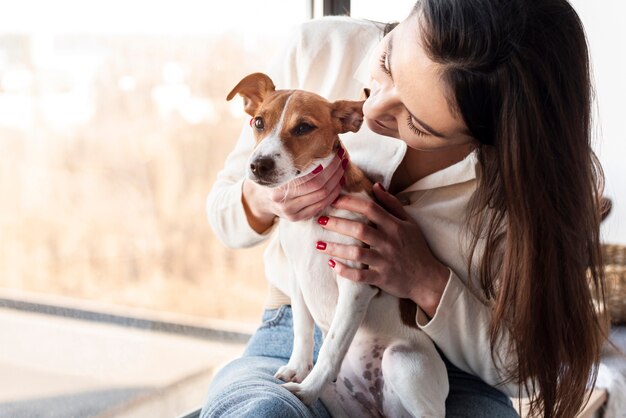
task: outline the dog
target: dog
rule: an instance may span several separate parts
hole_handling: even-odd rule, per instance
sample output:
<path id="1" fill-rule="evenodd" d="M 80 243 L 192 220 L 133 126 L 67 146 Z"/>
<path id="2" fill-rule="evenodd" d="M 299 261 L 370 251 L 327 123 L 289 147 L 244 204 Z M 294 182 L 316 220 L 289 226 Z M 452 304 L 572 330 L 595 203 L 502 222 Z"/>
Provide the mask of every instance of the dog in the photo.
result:
<path id="1" fill-rule="evenodd" d="M 285 382 L 283 386 L 308 405 L 320 398 L 334 417 L 445 417 L 445 398 L 449 391 L 446 368 L 431 339 L 415 325 L 416 304 L 390 295 L 373 286 L 357 283 L 341 277 L 328 267 L 324 255 L 313 248 L 316 241 L 361 245 L 357 240 L 320 228 L 314 218 L 297 222 L 281 221 L 279 232 L 280 243 L 289 262 L 290 274 L 289 281 L 294 325 L 294 345 L 290 359 L 274 376 Z M 301 90 L 277 90 L 271 78 L 261 72 L 244 77 L 226 97 L 230 100 L 237 94 L 243 97 L 245 112 L 252 116 L 251 125 L 257 143 L 248 163 L 247 177 L 260 185 L 273 188 L 308 174 L 321 164 L 327 166 L 343 148 L 339 134 L 358 131 L 363 121 L 362 101 L 339 100 L 331 103 L 317 94 Z M 372 184 L 363 171 L 352 163 L 345 167 L 342 193 L 373 199 Z M 316 362 L 313 367 L 314 324 L 318 325 L 325 336 Z M 328 207 L 322 214 L 368 222 L 361 215 Z M 355 263 L 345 261 L 348 266 L 356 267 Z"/>

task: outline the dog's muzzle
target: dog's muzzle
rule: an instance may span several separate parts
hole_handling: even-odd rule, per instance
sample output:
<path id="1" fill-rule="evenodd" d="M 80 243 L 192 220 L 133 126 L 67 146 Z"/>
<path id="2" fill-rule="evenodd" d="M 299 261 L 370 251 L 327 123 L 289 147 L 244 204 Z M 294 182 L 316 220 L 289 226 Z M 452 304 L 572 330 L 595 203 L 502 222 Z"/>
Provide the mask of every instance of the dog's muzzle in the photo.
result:
<path id="1" fill-rule="evenodd" d="M 267 157 L 260 157 L 253 160 L 250 164 L 250 170 L 254 177 L 254 179 L 257 183 L 265 185 L 273 183 L 276 165 L 274 159 Z"/>

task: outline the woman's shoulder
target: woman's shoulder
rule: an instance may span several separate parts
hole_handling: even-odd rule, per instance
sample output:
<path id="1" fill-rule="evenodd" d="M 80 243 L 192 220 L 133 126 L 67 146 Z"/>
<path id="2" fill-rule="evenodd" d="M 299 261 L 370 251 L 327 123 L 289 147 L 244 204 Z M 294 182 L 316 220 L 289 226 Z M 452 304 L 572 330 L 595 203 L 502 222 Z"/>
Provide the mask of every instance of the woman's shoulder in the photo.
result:
<path id="1" fill-rule="evenodd" d="M 345 50 L 347 55 L 359 55 L 362 51 L 366 51 L 373 45 L 382 39 L 385 24 L 368 20 L 343 16 L 327 16 L 321 18 L 313 19 L 300 24 L 296 29 L 295 35 L 300 50 L 315 54 L 337 53 L 337 51 Z"/>
<path id="2" fill-rule="evenodd" d="M 354 75 L 372 49 L 383 37 L 384 24 L 356 18 L 341 16 L 331 16 L 310 20 L 296 25 L 288 36 L 282 53 L 274 60 L 269 73 L 280 88 L 297 88 L 316 92 L 329 100 L 358 98 L 362 87 L 359 81 L 355 79 Z"/>
<path id="3" fill-rule="evenodd" d="M 356 18 L 347 16 L 326 16 L 307 21 L 299 25 L 299 30 L 302 36 L 328 38 L 337 37 L 347 39 L 351 39 L 355 36 L 360 37 L 372 37 L 378 40 L 381 38 L 386 24 L 365 19 Z"/>

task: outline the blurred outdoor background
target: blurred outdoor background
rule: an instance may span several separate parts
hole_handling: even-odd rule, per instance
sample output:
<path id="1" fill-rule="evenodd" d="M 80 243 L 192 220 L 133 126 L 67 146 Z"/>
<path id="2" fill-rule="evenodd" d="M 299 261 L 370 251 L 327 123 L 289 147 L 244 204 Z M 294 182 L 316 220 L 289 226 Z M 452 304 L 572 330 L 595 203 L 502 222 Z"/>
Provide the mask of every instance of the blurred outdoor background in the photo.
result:
<path id="1" fill-rule="evenodd" d="M 24 20 L 0 28 L 0 108 L 0 154 L 3 160 L 0 170 L 0 287 L 56 294 L 116 304 L 211 317 L 253 321 L 258 317 L 265 290 L 261 262 L 261 249 L 229 251 L 214 238 L 204 214 L 205 199 L 216 174 L 237 137 L 243 121 L 242 103 L 225 101 L 226 94 L 245 74 L 262 69 L 281 42 L 280 37 L 293 23 L 306 19 L 305 1 L 253 3 L 240 1 L 221 4 L 231 13 L 219 16 L 212 2 L 120 2 L 65 2 L 11 4 L 13 15 Z M 282 22 L 268 12 L 281 9 Z M 48 11 L 62 20 L 48 21 Z M 236 17 L 243 6 L 248 18 Z M 37 9 L 39 22 L 30 21 Z"/>
<path id="2" fill-rule="evenodd" d="M 0 287 L 69 296 L 88 300 L 217 318 L 256 322 L 266 290 L 261 261 L 262 248 L 229 251 L 215 239 L 204 214 L 205 199 L 215 177 L 246 119 L 240 101 L 225 102 L 226 93 L 246 74 L 263 69 L 292 26 L 309 18 L 310 2 L 293 0 L 208 2 L 191 1 L 43 1 L 28 0 L 3 4 L 0 20 L 0 256 Z M 607 195 L 615 201 L 614 213 L 625 213 L 620 197 L 625 196 L 623 102 L 625 63 L 623 48 L 614 47 L 616 34 L 625 39 L 616 2 L 605 1 L 598 4 L 579 0 L 574 2 L 588 28 L 598 90 L 598 150 L 607 174 Z M 413 2 L 404 0 L 368 11 L 366 2 L 352 2 L 353 15 L 385 20 L 402 20 Z M 608 241 L 626 243 L 626 225 L 613 214 L 603 232 Z"/>

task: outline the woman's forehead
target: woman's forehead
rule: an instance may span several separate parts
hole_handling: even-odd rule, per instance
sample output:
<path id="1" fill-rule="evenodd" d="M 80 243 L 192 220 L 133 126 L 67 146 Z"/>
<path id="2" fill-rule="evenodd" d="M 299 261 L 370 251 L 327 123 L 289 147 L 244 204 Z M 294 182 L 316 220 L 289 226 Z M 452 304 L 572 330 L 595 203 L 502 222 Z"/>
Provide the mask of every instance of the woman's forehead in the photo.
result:
<path id="1" fill-rule="evenodd" d="M 389 35 L 392 49 L 392 56 L 390 62 L 396 88 L 399 96 L 407 109 L 412 114 L 446 136 L 450 136 L 465 131 L 465 125 L 458 115 L 449 104 L 454 102 L 448 99 L 449 90 L 442 78 L 443 67 L 430 59 L 422 43 L 421 35 L 420 20 L 416 14 L 411 14 L 408 18 L 399 24 Z"/>

